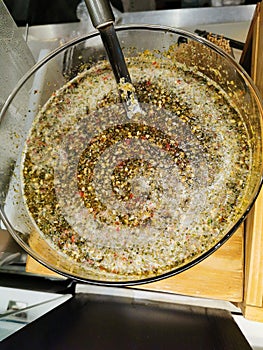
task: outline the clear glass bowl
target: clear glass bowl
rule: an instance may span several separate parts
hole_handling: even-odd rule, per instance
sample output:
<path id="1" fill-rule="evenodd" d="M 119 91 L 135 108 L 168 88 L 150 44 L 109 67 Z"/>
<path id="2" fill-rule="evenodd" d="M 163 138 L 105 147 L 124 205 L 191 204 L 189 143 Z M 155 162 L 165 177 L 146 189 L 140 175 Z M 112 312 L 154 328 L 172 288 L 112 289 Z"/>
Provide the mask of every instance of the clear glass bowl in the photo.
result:
<path id="1" fill-rule="evenodd" d="M 1 152 L 0 156 L 1 216 L 5 226 L 20 245 L 36 260 L 60 274 L 86 282 L 108 285 L 125 285 L 149 282 L 179 273 L 199 262 L 215 251 L 230 237 L 247 215 L 260 189 L 262 176 L 262 104 L 258 93 L 250 78 L 233 58 L 208 41 L 182 30 L 157 26 L 133 26 L 117 27 L 117 32 L 134 84 L 142 112 L 128 120 L 119 97 L 117 85 L 105 60 L 105 53 L 99 34 L 93 33 L 76 39 L 55 50 L 32 68 L 18 84 L 7 100 L 1 112 L 0 127 Z"/>

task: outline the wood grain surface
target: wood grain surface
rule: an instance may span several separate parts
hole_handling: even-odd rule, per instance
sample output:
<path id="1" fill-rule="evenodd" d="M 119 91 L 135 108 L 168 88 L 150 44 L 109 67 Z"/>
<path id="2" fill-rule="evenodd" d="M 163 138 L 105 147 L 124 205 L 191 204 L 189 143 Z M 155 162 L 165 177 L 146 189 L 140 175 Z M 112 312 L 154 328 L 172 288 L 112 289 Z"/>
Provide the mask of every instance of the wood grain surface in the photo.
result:
<path id="1" fill-rule="evenodd" d="M 180 274 L 157 282 L 141 285 L 141 289 L 169 292 L 191 296 L 205 297 L 236 302 L 241 302 L 243 297 L 243 279 L 244 257 L 244 251 L 243 226 L 241 226 L 226 243 L 219 248 L 216 252 L 195 266 Z M 59 277 L 59 276 L 29 257 L 27 263 L 27 272 L 39 274 Z"/>
<path id="2" fill-rule="evenodd" d="M 243 279 L 244 257 L 244 249 L 243 224 L 225 244 L 220 247 L 216 252 L 198 264 L 182 273 L 166 279 L 142 286 L 142 288 L 146 289 L 170 292 L 189 296 L 202 297 L 238 302 L 242 301 L 243 295 Z"/>
<path id="3" fill-rule="evenodd" d="M 244 316 L 248 319 L 263 322 L 263 190 L 261 189 L 260 193 L 246 221 L 245 230 L 245 250 L 246 254 L 245 263 L 244 290 L 244 300 L 240 305 L 243 311 Z M 263 2 L 257 4 L 251 24 L 247 41 L 252 42 L 249 46 L 247 42 L 246 47 L 251 47 L 252 52 L 250 52 L 251 56 L 251 76 L 253 80 L 258 88 L 261 95 L 263 98 L 263 67 L 262 63 L 263 43 Z"/>

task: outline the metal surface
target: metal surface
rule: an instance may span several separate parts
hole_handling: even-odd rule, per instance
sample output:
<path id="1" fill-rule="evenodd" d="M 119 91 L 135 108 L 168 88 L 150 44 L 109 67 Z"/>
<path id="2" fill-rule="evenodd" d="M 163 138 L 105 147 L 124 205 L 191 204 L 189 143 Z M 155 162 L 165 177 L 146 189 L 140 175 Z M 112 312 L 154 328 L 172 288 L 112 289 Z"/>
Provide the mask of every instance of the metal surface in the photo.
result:
<path id="1" fill-rule="evenodd" d="M 0 108 L 1 108 L 5 100 L 11 92 L 17 82 L 35 62 L 30 51 L 27 46 L 13 19 L 10 14 L 5 5 L 3 1 L 0 1 L 0 56 L 1 60 L 0 71 L 1 80 L 0 91 Z"/>
<path id="2" fill-rule="evenodd" d="M 244 41 L 255 9 L 255 5 L 244 5 L 240 6 L 234 6 L 211 8 L 194 8 L 140 12 L 122 13 L 118 12 L 115 16 L 115 25 L 133 23 L 159 24 L 176 27 L 180 27 L 194 32 L 195 29 L 202 29 L 227 36 L 234 39 Z M 45 54 L 66 42 L 78 36 L 94 31 L 94 28 L 90 20 L 87 16 L 83 16 L 80 22 L 60 24 L 55 24 L 32 26 L 27 29 L 27 42 L 32 52 L 35 59 L 38 59 L 41 52 Z M 25 34 L 25 28 L 20 28 L 21 33 Z"/>
<path id="3" fill-rule="evenodd" d="M 255 5 L 245 5 L 241 6 L 214 7 L 200 8 L 193 8 L 170 10 L 155 11 L 139 12 L 123 13 L 119 20 L 120 24 L 135 23 L 146 23 L 166 25 L 176 27 L 182 27 L 193 26 L 202 24 L 223 23 L 249 21 L 252 17 L 255 9 Z"/>
<path id="4" fill-rule="evenodd" d="M 25 260 L 25 253 L 23 250 L 16 242 L 11 236 L 8 231 L 1 229 L 0 230 L 0 268 L 1 268 L 6 265 L 8 265 L 14 263 L 23 263 Z"/>
<path id="5" fill-rule="evenodd" d="M 108 0 L 101 0 L 97 1 L 91 0 L 85 0 L 86 5 L 88 9 L 93 25 L 95 28 L 99 28 L 114 22 L 115 19 Z"/>

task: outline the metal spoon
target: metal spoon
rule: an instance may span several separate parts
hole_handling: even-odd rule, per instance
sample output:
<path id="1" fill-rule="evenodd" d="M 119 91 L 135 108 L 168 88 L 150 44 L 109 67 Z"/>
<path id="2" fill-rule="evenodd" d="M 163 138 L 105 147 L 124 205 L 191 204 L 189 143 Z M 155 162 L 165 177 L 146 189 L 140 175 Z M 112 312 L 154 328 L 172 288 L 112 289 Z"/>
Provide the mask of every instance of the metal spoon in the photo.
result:
<path id="1" fill-rule="evenodd" d="M 123 53 L 114 27 L 115 18 L 108 0 L 85 0 L 85 1 L 93 26 L 98 29 L 110 63 L 117 83 L 119 87 L 120 96 L 125 108 L 127 116 L 130 120 L 135 113 L 142 113 L 137 97 L 134 90 L 129 72 L 127 68 Z M 122 87 L 126 86 L 125 91 Z"/>

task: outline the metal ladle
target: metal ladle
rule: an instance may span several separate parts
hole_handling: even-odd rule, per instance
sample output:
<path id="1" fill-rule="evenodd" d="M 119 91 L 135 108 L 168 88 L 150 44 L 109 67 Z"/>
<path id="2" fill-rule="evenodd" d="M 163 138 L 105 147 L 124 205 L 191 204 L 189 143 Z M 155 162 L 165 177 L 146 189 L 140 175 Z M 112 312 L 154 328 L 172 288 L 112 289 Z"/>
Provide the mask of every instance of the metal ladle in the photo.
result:
<path id="1" fill-rule="evenodd" d="M 98 29 L 110 63 L 117 83 L 119 87 L 120 96 L 125 108 L 127 116 L 130 120 L 135 113 L 142 113 L 142 111 L 132 85 L 131 79 L 125 60 L 114 26 L 115 18 L 108 0 L 85 0 L 85 1 L 93 26 Z M 126 84 L 128 84 L 128 89 L 124 92 L 122 88 Z"/>

